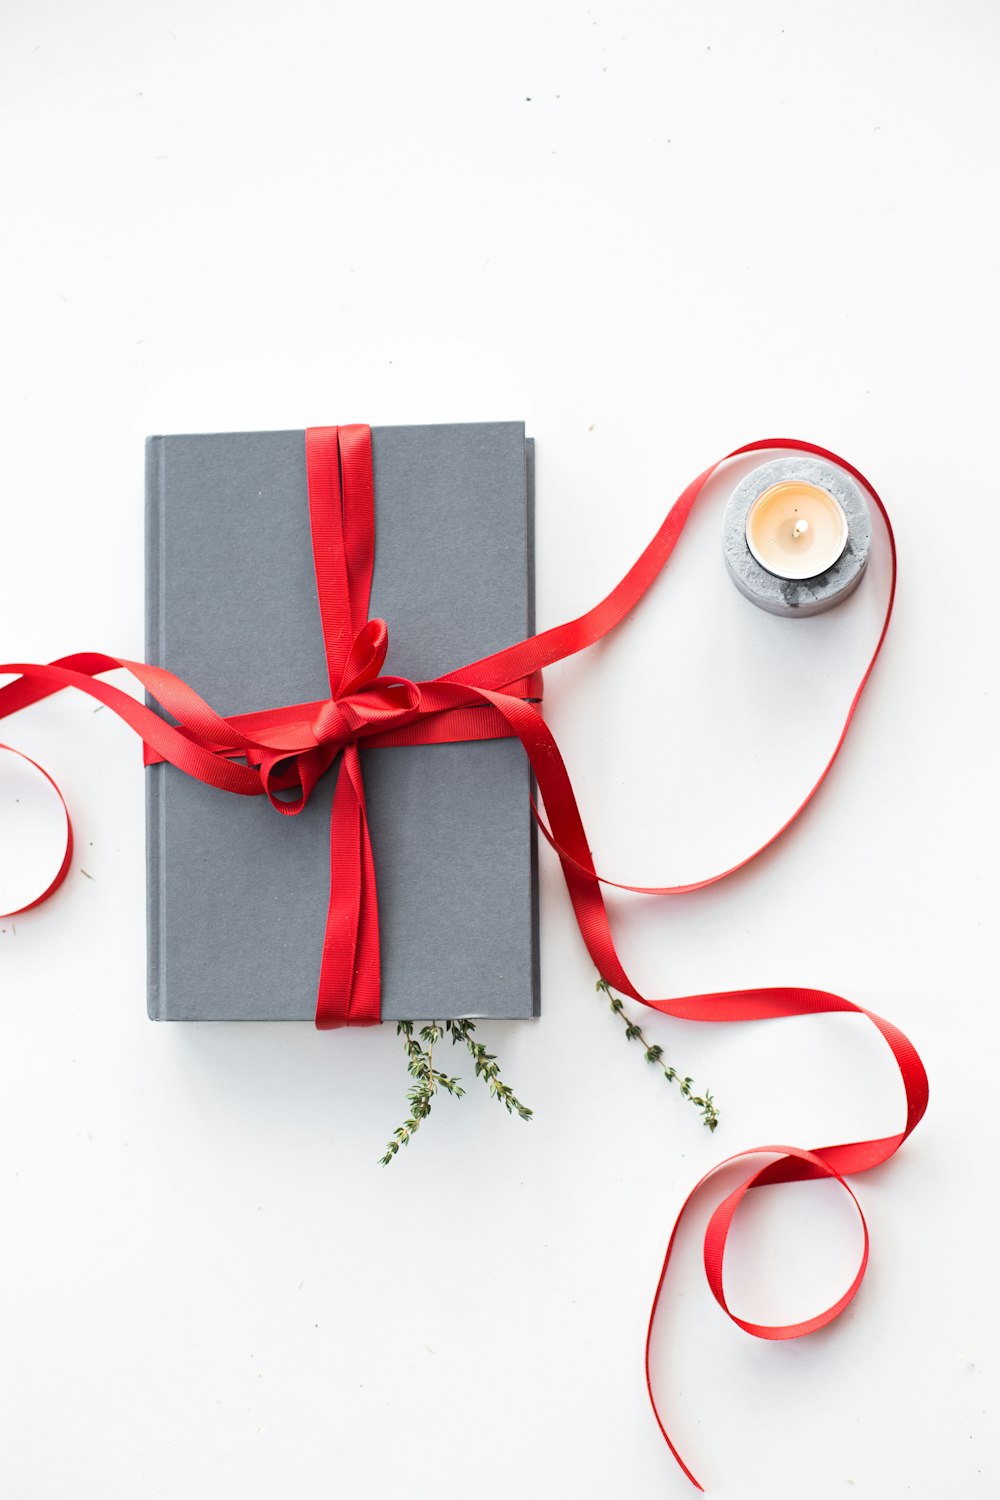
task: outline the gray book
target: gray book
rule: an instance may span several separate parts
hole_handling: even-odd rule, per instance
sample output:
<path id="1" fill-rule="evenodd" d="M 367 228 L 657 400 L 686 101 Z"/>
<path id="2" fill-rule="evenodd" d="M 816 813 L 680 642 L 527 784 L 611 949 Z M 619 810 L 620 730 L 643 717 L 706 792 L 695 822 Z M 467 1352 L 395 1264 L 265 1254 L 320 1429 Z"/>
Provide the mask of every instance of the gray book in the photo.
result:
<path id="1" fill-rule="evenodd" d="M 180 675 L 219 712 L 229 715 L 324 698 L 329 694 L 312 563 L 303 431 L 149 437 L 146 455 L 146 659 Z M 530 1017 L 538 1013 L 537 856 L 527 760 L 517 740 L 361 750 L 379 895 L 384 1018 Z M 302 815 L 283 818 L 262 798 L 236 797 L 198 783 L 166 764 L 147 768 L 148 1010 L 156 1020 L 313 1020 L 329 887 L 329 821 L 333 777 L 325 776 Z M 533 451 L 520 422 L 372 429 L 377 538 L 370 614 L 389 622 L 388 674 L 429 679 L 517 641 L 533 631 Z"/>

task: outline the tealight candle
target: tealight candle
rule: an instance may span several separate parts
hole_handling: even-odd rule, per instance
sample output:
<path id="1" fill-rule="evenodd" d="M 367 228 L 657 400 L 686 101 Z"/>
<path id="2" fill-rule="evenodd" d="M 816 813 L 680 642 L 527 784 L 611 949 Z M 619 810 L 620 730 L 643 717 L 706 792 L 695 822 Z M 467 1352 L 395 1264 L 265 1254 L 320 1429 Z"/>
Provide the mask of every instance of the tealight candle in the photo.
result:
<path id="1" fill-rule="evenodd" d="M 773 613 L 802 616 L 817 613 L 844 599 L 857 585 L 867 564 L 871 540 L 871 517 L 864 495 L 849 473 L 818 458 L 788 457 L 769 462 L 751 471 L 733 492 L 726 510 L 723 540 L 725 560 L 737 587 L 755 604 Z"/>
<path id="2" fill-rule="evenodd" d="M 817 485 L 798 480 L 787 480 L 773 485 L 756 498 L 748 512 L 745 529 L 748 547 L 760 565 L 779 578 L 796 579 L 816 577 L 835 564 L 843 552 L 848 539 L 848 524 L 846 514 L 833 495 Z"/>

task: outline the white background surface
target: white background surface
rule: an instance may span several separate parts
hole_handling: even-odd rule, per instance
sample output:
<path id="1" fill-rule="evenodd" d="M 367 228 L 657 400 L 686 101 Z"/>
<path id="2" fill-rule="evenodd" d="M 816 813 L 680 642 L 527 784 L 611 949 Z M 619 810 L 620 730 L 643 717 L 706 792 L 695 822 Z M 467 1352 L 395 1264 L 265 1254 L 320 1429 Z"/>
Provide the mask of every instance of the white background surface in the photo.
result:
<path id="1" fill-rule="evenodd" d="M 987 1142 L 995 1109 L 995 689 L 986 655 L 995 633 L 997 12 L 985 3 L 414 5 L 8 3 L 3 14 L 2 657 L 39 661 L 76 649 L 142 654 L 142 440 L 147 432 L 524 417 L 538 444 L 538 599 L 543 628 L 587 607 L 619 579 L 686 480 L 735 443 L 777 433 L 813 438 L 846 454 L 878 483 L 899 528 L 901 582 L 897 622 L 841 763 L 815 807 L 766 859 L 721 887 L 671 903 L 616 903 L 625 962 L 652 995 L 766 982 L 830 987 L 895 1019 L 920 1047 L 933 1080 L 930 1116 L 894 1162 L 857 1183 L 874 1237 L 870 1275 L 848 1314 L 820 1336 L 776 1347 L 746 1338 L 714 1306 L 699 1268 L 705 1198 L 683 1240 L 656 1342 L 655 1377 L 675 1439 L 713 1494 L 736 1497 L 997 1495 L 997 1325 Z M 706 1029 L 650 1019 L 648 1033 L 718 1098 L 724 1120 L 714 1139 L 632 1050 L 600 1003 L 554 859 L 542 849 L 543 1020 L 482 1029 L 537 1118 L 527 1127 L 478 1094 L 441 1104 L 404 1159 L 375 1165 L 406 1088 L 400 1046 L 391 1031 L 318 1035 L 307 1026 L 152 1027 L 144 1007 L 142 776 L 136 740 L 111 716 L 67 695 L 4 724 L 0 735 L 46 763 L 72 801 L 80 851 L 61 895 L 0 931 L 0 1492 L 17 1500 L 300 1496 L 658 1497 L 688 1494 L 647 1410 L 640 1362 L 645 1315 L 676 1208 L 698 1175 L 726 1153 L 778 1138 L 806 1146 L 897 1130 L 903 1102 L 890 1057 L 863 1022 L 842 1018 Z M 723 573 L 717 532 L 729 479 L 708 495 L 657 591 L 609 646 L 548 674 L 548 712 L 571 767 L 601 869 L 633 882 L 699 876 L 744 852 L 781 820 L 821 763 L 875 630 L 886 579 L 884 547 L 854 601 L 812 623 L 774 621 L 742 601 Z M 798 1318 L 833 1300 L 852 1273 L 859 1235 L 842 1193 L 815 1185 L 762 1194 L 735 1229 L 727 1276 L 735 1308 L 761 1320 Z M 2 758 L 3 881 L 24 856 L 26 778 Z"/>

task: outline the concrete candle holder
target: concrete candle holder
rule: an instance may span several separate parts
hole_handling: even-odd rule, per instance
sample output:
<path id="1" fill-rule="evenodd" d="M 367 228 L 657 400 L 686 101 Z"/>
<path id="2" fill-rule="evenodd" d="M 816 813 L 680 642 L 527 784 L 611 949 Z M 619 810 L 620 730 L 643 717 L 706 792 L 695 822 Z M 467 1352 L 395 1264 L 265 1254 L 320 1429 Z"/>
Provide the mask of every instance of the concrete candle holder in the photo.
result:
<path id="1" fill-rule="evenodd" d="M 872 529 L 870 509 L 861 488 L 844 470 L 817 457 L 797 456 L 777 459 L 757 467 L 740 482 L 729 499 L 724 516 L 723 551 L 726 565 L 737 587 L 750 601 L 773 614 L 804 617 L 822 612 L 846 598 L 860 582 L 870 555 Z M 824 572 L 809 578 L 786 578 L 764 568 L 752 554 L 747 541 L 747 517 L 755 501 L 771 487 L 790 479 L 821 487 L 837 501 L 847 518 L 848 532 L 845 548 L 835 563 Z"/>

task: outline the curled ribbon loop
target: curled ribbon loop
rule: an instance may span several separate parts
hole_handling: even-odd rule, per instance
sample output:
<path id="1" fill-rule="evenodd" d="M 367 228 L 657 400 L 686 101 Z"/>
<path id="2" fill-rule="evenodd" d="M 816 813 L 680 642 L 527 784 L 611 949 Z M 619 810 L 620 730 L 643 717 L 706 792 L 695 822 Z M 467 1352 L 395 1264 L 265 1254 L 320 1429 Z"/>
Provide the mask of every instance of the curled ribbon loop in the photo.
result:
<path id="1" fill-rule="evenodd" d="M 358 690 L 373 681 L 381 672 L 388 650 L 388 628 L 384 619 L 374 618 L 365 624 L 355 638 L 345 664 L 339 689 L 340 695 L 347 695 Z"/>
<path id="2" fill-rule="evenodd" d="M 867 1267 L 869 1244 L 867 1224 L 857 1198 L 845 1180 L 817 1154 L 788 1146 L 759 1147 L 759 1153 L 741 1153 L 730 1161 L 749 1154 L 775 1153 L 780 1157 L 811 1162 L 818 1172 L 839 1182 L 854 1204 L 862 1226 L 863 1250 L 859 1267 L 848 1289 L 837 1301 L 820 1314 L 794 1324 L 767 1326 L 745 1320 L 735 1315 L 728 1306 L 723 1287 L 723 1261 L 728 1233 L 737 1209 L 749 1190 L 758 1185 L 765 1167 L 751 1174 L 716 1207 L 707 1226 L 704 1243 L 704 1262 L 707 1280 L 717 1302 L 730 1319 L 745 1331 L 759 1338 L 771 1340 L 785 1340 L 803 1336 L 829 1324 L 844 1310 L 859 1289 Z"/>
<path id="3" fill-rule="evenodd" d="M 654 895 L 680 895 L 734 874 L 779 839 L 810 803 L 833 766 L 884 642 L 895 596 L 896 558 L 891 524 L 882 502 L 859 470 L 822 447 L 792 439 L 768 439 L 744 445 L 704 471 L 682 492 L 645 550 L 617 586 L 588 613 L 428 682 L 381 676 L 389 643 L 385 621 L 368 618 L 375 540 L 371 430 L 361 425 L 307 430 L 306 457 L 311 536 L 331 697 L 317 702 L 222 718 L 182 681 L 163 668 L 86 652 L 43 665 L 15 663 L 0 668 L 17 679 L 0 690 L 0 719 L 67 687 L 76 687 L 112 709 L 143 739 L 145 763 L 165 761 L 207 784 L 240 796 L 266 795 L 280 813 L 293 816 L 303 808 L 321 776 L 336 767 L 330 830 L 330 896 L 319 977 L 316 1026 L 370 1025 L 379 1021 L 380 965 L 375 866 L 368 825 L 359 748 L 517 737 L 530 760 L 547 820 L 538 824 L 560 861 L 581 935 L 600 974 L 621 993 L 665 1015 L 707 1022 L 758 1021 L 832 1012 L 863 1014 L 888 1045 L 903 1085 L 907 1112 L 902 1130 L 879 1139 L 805 1149 L 789 1146 L 758 1148 L 775 1158 L 753 1172 L 713 1210 L 705 1236 L 705 1269 L 714 1298 L 738 1326 L 759 1339 L 787 1339 L 812 1332 L 835 1319 L 858 1290 L 868 1259 L 867 1227 L 861 1266 L 846 1293 L 827 1310 L 796 1324 L 773 1328 L 738 1318 L 727 1307 L 722 1278 L 724 1251 L 732 1218 L 747 1191 L 784 1182 L 831 1177 L 857 1201 L 844 1178 L 879 1165 L 896 1152 L 922 1118 L 928 1099 L 927 1077 L 913 1044 L 889 1022 L 833 993 L 798 987 L 775 987 L 659 999 L 643 996 L 631 981 L 616 951 L 601 886 Z M 538 707 L 542 669 L 599 641 L 627 617 L 667 563 L 705 483 L 726 460 L 771 449 L 811 454 L 841 466 L 868 490 L 885 524 L 893 566 L 882 628 L 832 753 L 806 798 L 762 847 L 722 872 L 684 885 L 644 887 L 612 881 L 598 874 L 563 757 Z M 682 1207 L 670 1237 L 646 1332 L 646 1379 L 656 1421 L 683 1471 L 697 1483 L 669 1438 L 654 1397 L 649 1345 L 677 1233 L 692 1197 Z M 100 678 L 118 667 L 128 670 L 162 710 L 154 711 Z M 32 906 L 52 895 L 69 869 L 72 843 L 67 813 L 67 848 L 60 870 Z"/>
<path id="4" fill-rule="evenodd" d="M 16 757 L 38 771 L 52 789 L 60 804 L 65 821 L 65 831 L 61 861 L 55 873 L 43 890 L 21 905 L 11 910 L 0 913 L 0 919 L 16 917 L 42 904 L 63 882 L 71 866 L 74 845 L 72 823 L 67 805 L 58 785 L 43 767 L 22 752 L 0 743 L 0 750 Z"/>

